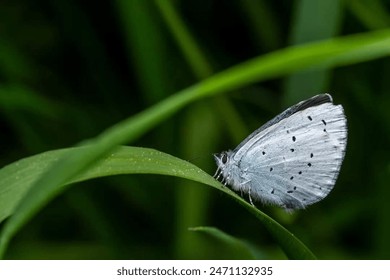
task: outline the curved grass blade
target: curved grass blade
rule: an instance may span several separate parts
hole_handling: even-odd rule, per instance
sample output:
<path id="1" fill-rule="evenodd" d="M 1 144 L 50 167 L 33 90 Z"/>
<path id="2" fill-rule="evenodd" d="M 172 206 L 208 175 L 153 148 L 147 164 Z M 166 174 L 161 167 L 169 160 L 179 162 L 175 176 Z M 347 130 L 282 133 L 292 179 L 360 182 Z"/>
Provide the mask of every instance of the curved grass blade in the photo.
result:
<path id="1" fill-rule="evenodd" d="M 158 174 L 179 177 L 202 183 L 222 191 L 238 201 L 264 223 L 288 257 L 296 259 L 314 258 L 314 256 L 304 244 L 277 222 L 248 203 L 239 196 L 217 181 L 211 176 L 191 163 L 153 149 L 134 147 L 119 147 L 73 179 L 64 183 L 66 185 L 94 178 L 123 174 Z M 50 199 L 51 193 L 36 193 L 37 188 L 33 188 L 40 176 L 46 172 L 63 157 L 88 151 L 89 147 L 79 147 L 50 151 L 20 160 L 5 167 L 0 170 L 0 206 L 0 220 L 4 220 L 8 216 L 12 214 L 17 215 L 25 210 L 23 205 L 36 205 L 43 208 L 42 196 L 44 196 L 43 201 Z M 7 244 L 3 236 L 0 250 L 3 254 Z M 55 193 L 64 191 L 64 186 L 57 186 Z"/>
<path id="2" fill-rule="evenodd" d="M 238 259 L 256 259 L 256 250 L 249 243 L 242 240 L 226 233 L 215 227 L 200 226 L 198 227 L 192 227 L 188 230 L 206 234 L 216 240 L 223 244 L 222 248 L 226 248 L 222 254 L 226 254 L 226 251 L 228 251 L 228 255 L 223 257 L 231 259 L 233 258 Z"/>

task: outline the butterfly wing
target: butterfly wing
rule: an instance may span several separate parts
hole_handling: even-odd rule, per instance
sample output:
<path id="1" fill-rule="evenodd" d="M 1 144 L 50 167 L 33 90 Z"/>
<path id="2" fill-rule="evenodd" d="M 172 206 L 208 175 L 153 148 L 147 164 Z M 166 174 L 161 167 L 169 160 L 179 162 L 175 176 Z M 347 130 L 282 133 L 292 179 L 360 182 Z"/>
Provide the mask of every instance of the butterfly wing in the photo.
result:
<path id="1" fill-rule="evenodd" d="M 251 196 L 264 202 L 278 205 L 287 209 L 298 209 L 314 203 L 326 197 L 335 184 L 345 152 L 347 136 L 347 130 L 346 119 L 341 105 L 333 105 L 329 94 L 316 96 L 308 100 L 301 102 L 285 111 L 253 133 L 237 147 L 233 156 L 242 171 L 242 190 L 249 192 Z"/>

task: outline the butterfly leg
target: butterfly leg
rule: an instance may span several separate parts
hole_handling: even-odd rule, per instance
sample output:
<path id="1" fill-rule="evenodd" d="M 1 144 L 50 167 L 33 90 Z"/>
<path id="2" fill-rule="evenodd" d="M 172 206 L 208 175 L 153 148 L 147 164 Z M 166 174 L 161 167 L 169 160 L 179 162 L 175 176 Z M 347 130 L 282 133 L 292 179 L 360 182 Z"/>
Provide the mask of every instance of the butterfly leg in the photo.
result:
<path id="1" fill-rule="evenodd" d="M 221 171 L 219 167 L 218 167 L 214 175 L 213 176 L 217 181 L 221 175 L 222 172 Z"/>
<path id="2" fill-rule="evenodd" d="M 240 184 L 240 189 L 239 187 L 241 194 L 242 197 L 243 195 L 243 190 L 244 190 L 246 186 L 245 185 L 250 182 L 251 182 L 251 180 L 247 180 L 241 183 Z M 251 204 L 251 205 L 255 207 L 254 202 L 253 204 L 252 198 L 250 194 L 251 193 L 251 189 L 249 185 L 248 192 L 249 200 Z"/>
<path id="3" fill-rule="evenodd" d="M 249 186 L 248 193 L 249 200 L 252 206 L 255 207 L 255 206 L 252 200 L 251 195 L 251 189 Z"/>

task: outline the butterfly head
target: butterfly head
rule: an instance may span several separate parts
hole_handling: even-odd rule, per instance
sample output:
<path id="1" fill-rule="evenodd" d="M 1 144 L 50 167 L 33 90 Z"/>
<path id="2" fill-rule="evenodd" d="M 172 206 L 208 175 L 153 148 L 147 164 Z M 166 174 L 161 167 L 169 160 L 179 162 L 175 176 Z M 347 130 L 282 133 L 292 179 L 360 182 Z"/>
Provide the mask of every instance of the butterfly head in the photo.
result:
<path id="1" fill-rule="evenodd" d="M 214 158 L 218 167 L 219 168 L 223 170 L 225 166 L 229 164 L 230 158 L 232 152 L 230 151 L 226 151 L 216 154 L 214 154 Z"/>
<path id="2" fill-rule="evenodd" d="M 223 177 L 223 181 L 229 183 L 230 181 L 230 176 L 232 164 L 231 166 L 231 160 L 233 152 L 231 151 L 225 151 L 218 154 L 214 154 L 214 158 L 216 162 L 218 168 L 217 169 L 215 176 L 217 179 L 221 176 Z"/>

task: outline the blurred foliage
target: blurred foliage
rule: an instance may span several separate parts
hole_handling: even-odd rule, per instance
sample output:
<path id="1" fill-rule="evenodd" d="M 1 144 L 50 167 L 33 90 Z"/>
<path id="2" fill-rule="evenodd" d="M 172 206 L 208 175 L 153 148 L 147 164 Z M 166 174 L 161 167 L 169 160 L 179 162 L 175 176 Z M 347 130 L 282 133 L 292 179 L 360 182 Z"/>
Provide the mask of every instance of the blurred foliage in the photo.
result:
<path id="1" fill-rule="evenodd" d="M 96 136 L 106 129 L 131 116 L 216 73 L 255 57 L 295 45 L 389 28 L 390 1 L 369 0 L 229 1 L 198 1 L 124 0 L 93 2 L 83 1 L 7 0 L 0 3 L 0 68 L 1 166 L 40 152 L 67 147 Z M 362 63 L 351 63 L 347 66 L 306 70 L 282 77 L 269 79 L 230 90 L 226 94 L 194 102 L 133 141 L 131 145 L 154 148 L 191 162 L 212 174 L 215 168 L 211 154 L 236 146 L 243 137 L 288 106 L 320 92 L 331 92 L 336 103 L 344 106 L 348 120 L 349 136 L 346 157 L 335 189 L 324 201 L 291 215 L 273 207 L 258 206 L 300 238 L 320 259 L 390 259 L 390 253 L 390 205 L 390 155 L 388 146 L 390 138 L 390 62 L 388 57 L 374 58 Z M 189 231 L 190 227 L 209 226 L 218 228 L 217 235 L 256 246 L 256 258 L 286 258 L 265 227 L 239 205 L 219 192 L 196 183 L 175 178 L 155 175 L 122 175 L 78 183 L 53 199 L 17 233 L 4 257 L 11 259 L 149 259 L 230 258 L 246 258 L 242 253 L 227 249 L 227 242 L 211 242 L 198 231 Z M 364 53 L 351 53 L 352 61 L 363 61 Z M 0 226 L 5 229 L 6 219 Z M 311 63 L 306 59 L 301 65 Z"/>

